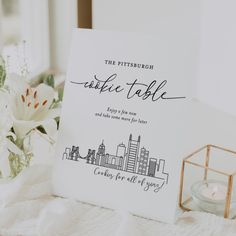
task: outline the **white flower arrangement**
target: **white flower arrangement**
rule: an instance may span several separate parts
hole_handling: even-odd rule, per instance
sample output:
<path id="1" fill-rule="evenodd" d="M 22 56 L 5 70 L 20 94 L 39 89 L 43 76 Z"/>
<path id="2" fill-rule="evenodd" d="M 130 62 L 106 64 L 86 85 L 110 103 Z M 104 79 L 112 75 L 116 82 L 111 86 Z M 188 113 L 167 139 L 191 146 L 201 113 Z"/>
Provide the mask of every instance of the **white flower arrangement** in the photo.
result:
<path id="1" fill-rule="evenodd" d="M 35 145 L 32 143 L 35 137 L 44 139 L 52 146 L 55 142 L 58 126 L 60 110 L 60 104 L 62 96 L 62 91 L 59 92 L 54 89 L 54 78 L 50 75 L 45 77 L 42 83 L 34 87 L 27 83 L 25 76 L 20 76 L 13 74 L 7 74 L 4 61 L 0 56 L 0 178 L 12 178 L 18 175 L 22 170 L 31 165 L 35 155 L 34 150 Z"/>

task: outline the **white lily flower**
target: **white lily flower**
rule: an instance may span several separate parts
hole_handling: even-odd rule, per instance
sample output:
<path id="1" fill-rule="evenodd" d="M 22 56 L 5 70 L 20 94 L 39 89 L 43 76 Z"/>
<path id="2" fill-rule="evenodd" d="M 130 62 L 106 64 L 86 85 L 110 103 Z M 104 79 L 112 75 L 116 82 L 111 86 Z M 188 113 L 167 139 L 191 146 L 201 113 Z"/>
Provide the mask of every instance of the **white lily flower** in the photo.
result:
<path id="1" fill-rule="evenodd" d="M 16 134 L 18 138 L 24 138 L 29 132 L 37 127 L 42 126 L 45 130 L 47 134 L 50 138 L 54 138 L 56 134 L 57 128 L 56 122 L 54 118 L 58 117 L 60 113 L 60 109 L 51 109 L 50 107 L 52 104 L 54 96 L 54 89 L 44 84 L 40 84 L 37 88 L 33 88 L 21 78 L 16 76 L 9 76 L 8 85 L 11 95 L 11 106 L 13 118 L 13 127 Z"/>
<path id="2" fill-rule="evenodd" d="M 25 137 L 24 142 L 24 150 L 29 153 L 32 153 L 33 157 L 31 161 L 31 165 L 40 164 L 45 164 L 49 165 L 53 163 L 54 159 L 53 158 L 55 150 L 55 141 L 50 139 L 48 136 L 42 133 L 37 130 L 33 130 Z"/>
<path id="3" fill-rule="evenodd" d="M 14 143 L 10 141 L 7 137 L 11 136 L 14 140 L 16 138 L 15 136 L 10 130 L 13 124 L 13 121 L 10 114 L 9 105 L 9 95 L 6 91 L 0 90 L 0 116 L 1 114 L 0 121 L 0 170 L 3 177 L 8 177 L 10 174 L 10 169 L 8 157 L 9 155 L 9 151 L 19 155 L 23 155 L 23 153 Z"/>

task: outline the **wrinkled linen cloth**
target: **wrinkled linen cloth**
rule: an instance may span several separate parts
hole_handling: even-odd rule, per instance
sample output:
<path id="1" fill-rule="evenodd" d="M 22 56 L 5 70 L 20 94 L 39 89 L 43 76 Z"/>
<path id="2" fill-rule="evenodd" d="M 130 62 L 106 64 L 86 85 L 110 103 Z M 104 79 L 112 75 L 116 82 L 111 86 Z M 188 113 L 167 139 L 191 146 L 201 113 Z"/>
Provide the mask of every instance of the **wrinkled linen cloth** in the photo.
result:
<path id="1" fill-rule="evenodd" d="M 159 235 L 164 236 L 231 236 L 236 235 L 236 220 L 227 220 L 210 214 L 197 212 L 186 212 L 180 215 L 175 225 L 168 224 L 133 216 L 124 212 L 119 212 L 79 202 L 73 200 L 60 198 L 52 195 L 51 176 L 51 166 L 39 165 L 30 167 L 13 180 L 7 183 L 0 183 L 0 236 L 111 236 L 155 236 Z"/>

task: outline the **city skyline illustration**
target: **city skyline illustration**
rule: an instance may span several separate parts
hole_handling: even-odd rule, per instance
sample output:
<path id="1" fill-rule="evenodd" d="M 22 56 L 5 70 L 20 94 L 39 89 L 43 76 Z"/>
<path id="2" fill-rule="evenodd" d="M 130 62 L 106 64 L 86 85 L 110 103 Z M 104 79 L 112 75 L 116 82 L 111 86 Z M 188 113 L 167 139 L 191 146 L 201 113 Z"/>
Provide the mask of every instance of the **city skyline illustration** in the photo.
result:
<path id="1" fill-rule="evenodd" d="M 140 148 L 141 136 L 138 136 L 137 140 L 133 139 L 132 133 L 130 134 L 127 146 L 123 142 L 117 145 L 115 154 L 111 154 L 106 152 L 106 147 L 103 139 L 102 142 L 99 146 L 97 150 L 93 149 L 88 149 L 88 153 L 86 156 L 82 157 L 79 152 L 79 146 L 66 147 L 62 159 L 65 160 L 77 161 L 84 160 L 88 164 L 109 168 L 136 174 L 141 175 L 157 178 L 163 180 L 168 185 L 169 174 L 165 171 L 165 167 L 166 161 L 162 158 L 150 157 L 150 152 L 144 147 Z"/>

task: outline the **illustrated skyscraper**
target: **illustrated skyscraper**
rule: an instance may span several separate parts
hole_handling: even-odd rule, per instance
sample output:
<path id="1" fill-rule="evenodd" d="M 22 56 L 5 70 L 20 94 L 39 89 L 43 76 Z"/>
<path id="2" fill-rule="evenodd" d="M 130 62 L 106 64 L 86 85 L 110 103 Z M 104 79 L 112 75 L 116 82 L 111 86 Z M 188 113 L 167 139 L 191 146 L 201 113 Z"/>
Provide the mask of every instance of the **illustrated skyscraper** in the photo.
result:
<path id="1" fill-rule="evenodd" d="M 155 177 L 155 174 L 157 166 L 157 159 L 153 158 L 150 158 L 149 163 L 148 172 L 148 176 Z"/>
<path id="2" fill-rule="evenodd" d="M 138 170 L 138 172 L 137 173 L 142 175 L 146 175 L 147 171 L 148 162 L 149 156 L 149 151 L 147 151 L 144 147 L 141 149 L 140 156 Z"/>
<path id="3" fill-rule="evenodd" d="M 105 163 L 105 146 L 103 142 L 103 140 L 101 145 L 100 143 L 96 156 L 95 164 L 98 165 L 100 165 L 101 161 L 102 163 L 102 158 Z"/>
<path id="4" fill-rule="evenodd" d="M 117 146 L 116 156 L 119 157 L 120 157 L 119 160 L 119 169 L 121 170 L 125 169 L 124 168 L 126 153 L 126 146 L 122 143 Z"/>
<path id="5" fill-rule="evenodd" d="M 139 135 L 138 140 L 132 140 L 132 135 L 130 134 L 128 145 L 127 154 L 126 167 L 126 171 L 129 172 L 136 172 L 136 169 L 138 157 L 140 142 L 140 137 Z"/>
<path id="6" fill-rule="evenodd" d="M 117 146 L 116 156 L 126 157 L 125 156 L 126 148 L 124 144 L 122 143 Z"/>

